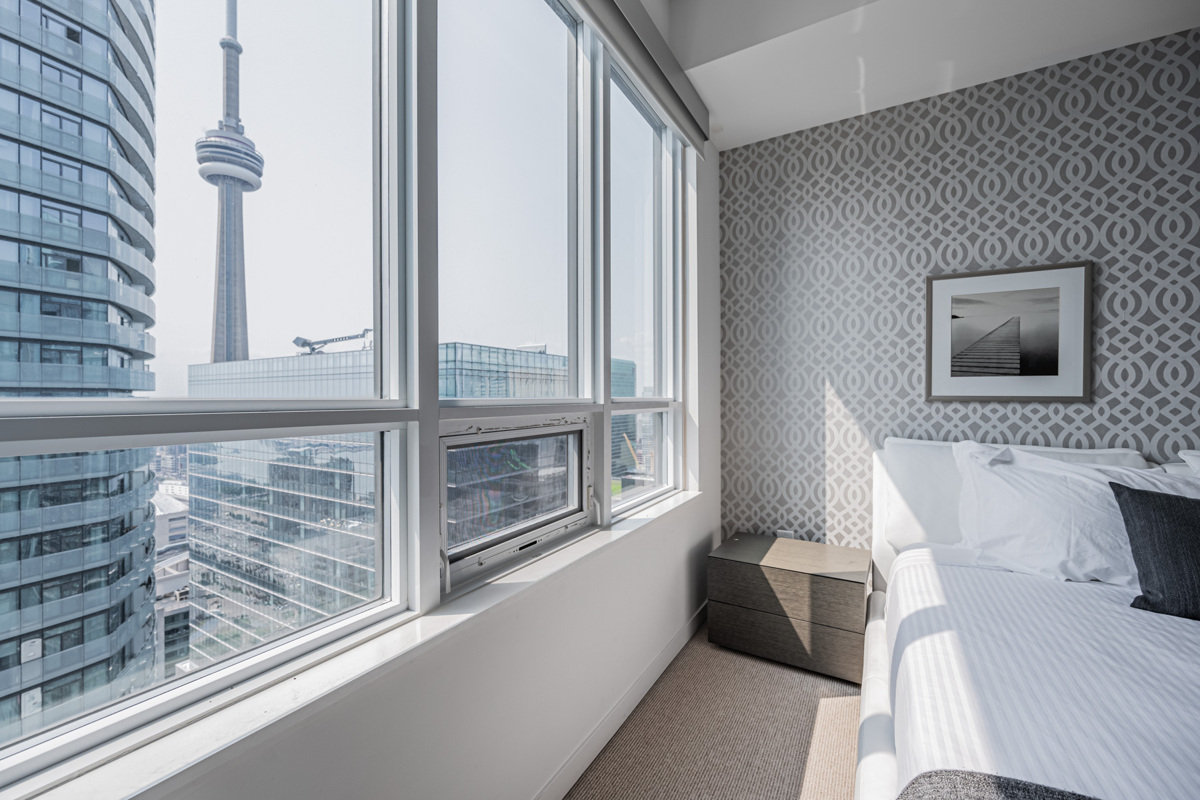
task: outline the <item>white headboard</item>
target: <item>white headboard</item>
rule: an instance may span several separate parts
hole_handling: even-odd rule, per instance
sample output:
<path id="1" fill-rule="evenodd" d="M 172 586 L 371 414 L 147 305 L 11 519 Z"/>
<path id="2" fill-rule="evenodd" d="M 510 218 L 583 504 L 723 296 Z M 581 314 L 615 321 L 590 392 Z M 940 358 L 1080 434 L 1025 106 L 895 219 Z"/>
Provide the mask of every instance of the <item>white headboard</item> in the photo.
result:
<path id="1" fill-rule="evenodd" d="M 952 452 L 952 443 L 892 438 L 887 438 L 884 449 L 874 454 L 872 554 L 876 569 L 875 589 L 885 590 L 892 564 L 899 550 L 913 544 L 925 542 L 952 544 L 962 540 L 958 522 L 958 508 L 961 483 Z M 1125 448 L 1099 449 L 1090 450 L 1016 445 L 1021 449 L 1034 451 L 1066 461 L 1144 468 L 1152 467 L 1138 451 Z"/>

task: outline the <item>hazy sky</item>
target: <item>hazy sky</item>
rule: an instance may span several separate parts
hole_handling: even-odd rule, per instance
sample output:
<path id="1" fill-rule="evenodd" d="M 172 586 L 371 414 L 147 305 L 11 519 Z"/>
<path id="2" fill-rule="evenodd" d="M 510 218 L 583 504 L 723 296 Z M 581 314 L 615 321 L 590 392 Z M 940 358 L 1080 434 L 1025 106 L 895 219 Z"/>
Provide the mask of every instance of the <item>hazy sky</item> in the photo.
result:
<path id="1" fill-rule="evenodd" d="M 510 347 L 544 343 L 553 354 L 567 352 L 567 28 L 542 0 L 443 0 L 439 11 L 440 339 Z M 245 240 L 250 358 L 291 355 L 295 336 L 317 339 L 354 333 L 372 324 L 371 0 L 341 0 L 336 4 L 283 3 L 276 0 L 240 0 L 238 38 L 241 43 L 241 113 L 246 132 L 266 159 L 262 189 L 245 196 Z M 160 396 L 185 396 L 187 365 L 210 361 L 217 192 L 197 175 L 194 143 L 220 117 L 225 0 L 159 3 L 157 31 L 157 323 L 158 355 L 151 363 Z M 633 313 L 643 297 L 613 297 L 614 357 L 644 360 L 647 334 Z M 625 209 L 625 225 L 614 225 L 613 259 L 646 258 L 651 197 L 639 207 Z M 647 137 L 613 136 L 613 163 L 647 164 Z M 639 363 L 639 378 L 650 369 Z"/>
<path id="2" fill-rule="evenodd" d="M 241 59 L 241 113 L 246 132 L 266 159 L 262 189 L 245 197 L 245 239 L 250 357 L 255 358 L 294 354 L 293 337 L 316 339 L 352 333 L 372 325 L 371 1 L 341 0 L 336 4 L 240 0 L 238 37 L 245 50 Z M 217 190 L 198 176 L 193 144 L 221 115 L 221 47 L 225 18 L 225 0 L 158 3 L 157 40 L 156 268 L 158 277 L 156 326 L 157 356 L 150 364 L 157 376 L 158 396 L 186 396 L 186 365 L 210 361 L 213 291 L 215 272 Z"/>
<path id="3" fill-rule="evenodd" d="M 510 347 L 544 343 L 551 353 L 566 354 L 568 327 L 568 64 L 576 52 L 568 28 L 543 0 L 443 0 L 439 8 L 439 185 L 440 339 Z M 639 384 L 650 378 L 650 326 L 646 320 L 646 272 L 633 267 L 650 261 L 654 239 L 649 235 L 653 198 L 654 131 L 622 94 L 612 95 L 612 321 L 614 357 L 638 360 Z"/>
<path id="4" fill-rule="evenodd" d="M 1060 301 L 1060 290 L 1056 287 L 1019 290 L 953 296 L 951 300 L 951 310 L 953 315 L 960 317 L 981 317 L 1004 316 L 1052 312 L 1058 312 Z"/>
<path id="5" fill-rule="evenodd" d="M 509 347 L 544 343 L 552 353 L 566 354 L 568 307 L 568 151 L 567 147 L 568 29 L 542 0 L 443 0 L 439 7 L 439 339 Z"/>

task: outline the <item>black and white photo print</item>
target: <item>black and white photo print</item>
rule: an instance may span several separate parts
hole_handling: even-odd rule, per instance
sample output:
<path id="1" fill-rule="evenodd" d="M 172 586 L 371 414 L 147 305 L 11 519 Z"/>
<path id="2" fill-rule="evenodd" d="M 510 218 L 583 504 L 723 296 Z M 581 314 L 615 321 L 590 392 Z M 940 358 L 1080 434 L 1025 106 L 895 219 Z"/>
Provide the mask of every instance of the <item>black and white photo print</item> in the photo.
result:
<path id="1" fill-rule="evenodd" d="M 1091 262 L 945 274 L 927 277 L 926 400 L 953 400 L 1040 401 L 1088 402 L 1091 388 L 1091 340 L 1092 266 Z"/>
<path id="2" fill-rule="evenodd" d="M 1058 375 L 1058 368 L 1060 290 L 1056 287 L 951 296 L 951 373 L 952 377 L 985 376 Z"/>

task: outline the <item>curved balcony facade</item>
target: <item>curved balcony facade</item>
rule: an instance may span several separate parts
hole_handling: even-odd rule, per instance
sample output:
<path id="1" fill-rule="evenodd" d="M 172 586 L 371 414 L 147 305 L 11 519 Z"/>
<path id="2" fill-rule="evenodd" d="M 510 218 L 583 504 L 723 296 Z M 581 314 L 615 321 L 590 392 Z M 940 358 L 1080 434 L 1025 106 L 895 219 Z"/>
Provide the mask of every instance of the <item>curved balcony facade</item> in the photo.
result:
<path id="1" fill-rule="evenodd" d="M 144 327 L 154 324 L 155 302 L 138 287 L 116 281 L 105 276 L 104 266 L 111 263 L 107 259 L 99 258 L 94 259 L 101 274 L 90 274 L 43 268 L 39 263 L 29 264 L 6 258 L 2 251 L 7 241 L 0 239 L 0 286 L 58 295 L 105 301 L 131 316 L 131 321 Z"/>
<path id="2" fill-rule="evenodd" d="M 7 10 L 0 9 L 0 35 L 65 63 L 79 66 L 82 72 L 107 83 L 127 110 L 132 113 L 131 121 L 151 143 L 154 139 L 153 114 L 150 109 L 151 97 L 144 84 L 136 86 L 127 76 L 121 64 L 111 61 L 106 53 L 83 46 L 42 26 L 40 19 L 29 19 Z"/>
<path id="3" fill-rule="evenodd" d="M 153 265 L 146 253 L 106 232 L 66 224 L 29 215 L 0 210 L 0 236 L 28 241 L 36 241 L 41 244 L 96 256 L 106 257 L 130 277 L 133 284 L 145 288 L 147 294 L 151 294 L 154 288 L 155 272 Z"/>
<path id="4" fill-rule="evenodd" d="M 130 203 L 105 187 L 92 185 L 48 173 L 36 168 L 0 160 L 0 181 L 6 186 L 19 189 L 23 192 L 106 214 L 121 226 L 134 246 L 153 257 L 155 244 L 153 223 Z"/>
<path id="5" fill-rule="evenodd" d="M 154 390 L 154 337 L 147 331 L 155 322 L 154 154 L 155 150 L 153 6 L 142 0 L 31 0 L 0 11 L 0 37 L 19 47 L 0 59 L 0 229 L 0 396 L 126 396 Z M 0 742 L 29 734 L 148 685 L 154 676 L 155 531 L 153 448 L 0 459 Z"/>
<path id="6" fill-rule="evenodd" d="M 153 146 L 125 115 L 108 100 L 87 95 L 80 91 L 54 83 L 31 71 L 20 68 L 20 82 L 4 84 L 20 90 L 22 94 L 52 108 L 68 109 L 91 121 L 107 127 L 110 135 L 118 142 L 132 164 L 145 175 L 153 176 L 154 153 Z M 0 61 L 0 80 L 7 77 L 4 73 L 11 71 Z"/>
<path id="7" fill-rule="evenodd" d="M 0 338 L 13 338 L 51 342 L 68 342 L 117 348 L 139 360 L 154 358 L 156 342 L 149 333 L 129 326 L 99 321 L 0 311 Z"/>
<path id="8" fill-rule="evenodd" d="M 153 219 L 154 203 L 153 170 L 128 158 L 107 141 L 98 141 L 45 125 L 36 118 L 25 115 L 14 109 L 22 105 L 17 101 L 21 94 L 0 86 L 0 134 L 29 145 L 38 147 L 49 153 L 64 155 L 81 162 L 105 170 L 125 188 L 133 205 L 146 212 Z M 33 103 L 26 102 L 25 106 L 31 110 Z"/>

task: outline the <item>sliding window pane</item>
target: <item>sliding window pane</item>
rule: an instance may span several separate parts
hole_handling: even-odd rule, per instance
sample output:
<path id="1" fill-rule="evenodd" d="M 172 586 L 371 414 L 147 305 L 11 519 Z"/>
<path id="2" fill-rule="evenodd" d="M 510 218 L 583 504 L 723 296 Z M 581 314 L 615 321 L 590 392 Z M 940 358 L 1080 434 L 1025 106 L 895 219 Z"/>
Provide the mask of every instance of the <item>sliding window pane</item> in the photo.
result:
<path id="1" fill-rule="evenodd" d="M 443 398 L 560 398 L 578 394 L 578 352 L 573 247 L 576 207 L 573 197 L 575 146 L 575 22 L 545 0 L 448 0 L 439 4 L 439 273 L 440 393 Z"/>
<path id="2" fill-rule="evenodd" d="M 661 140 L 660 129 L 649 120 L 621 81 L 613 79 L 610 89 L 611 171 L 610 196 L 610 228 L 612 395 L 616 397 L 663 396 L 662 351 L 666 344 L 662 336 L 663 299 L 659 252 L 660 246 L 660 200 Z"/>
<path id="3" fill-rule="evenodd" d="M 0 459 L 0 496 L 9 498 L 0 511 L 0 659 L 0 743 L 28 735 L 128 695 L 187 675 L 382 597 L 382 539 L 377 496 L 379 434 L 359 433 L 73 453 Z"/>
<path id="4" fill-rule="evenodd" d="M 524 532 L 582 510 L 581 475 L 581 431 L 560 434 L 447 446 L 445 459 L 447 496 L 445 516 L 448 552 L 452 562 L 479 552 Z"/>
<path id="5" fill-rule="evenodd" d="M 611 453 L 612 503 L 614 507 L 628 503 L 658 490 L 667 485 L 667 470 L 665 442 L 665 428 L 668 415 L 664 411 L 651 413 L 615 414 L 612 419 Z"/>

